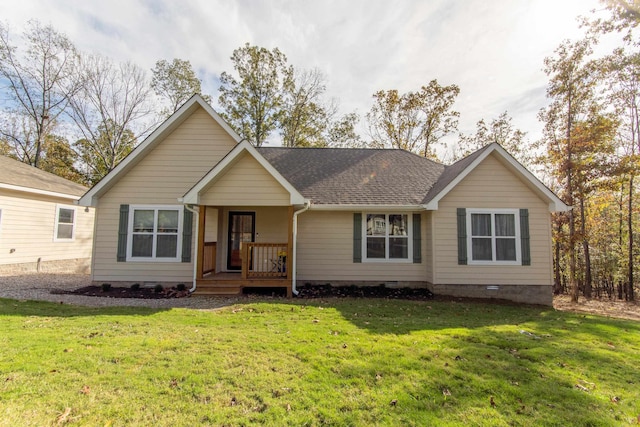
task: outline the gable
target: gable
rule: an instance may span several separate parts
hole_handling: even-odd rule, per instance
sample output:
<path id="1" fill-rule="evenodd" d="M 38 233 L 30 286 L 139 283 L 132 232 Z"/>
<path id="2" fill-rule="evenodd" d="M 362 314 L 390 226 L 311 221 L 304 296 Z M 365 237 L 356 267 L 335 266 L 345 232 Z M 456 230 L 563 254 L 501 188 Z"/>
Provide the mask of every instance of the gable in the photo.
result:
<path id="1" fill-rule="evenodd" d="M 235 163 L 221 174 L 206 188 L 200 194 L 200 203 L 207 205 L 224 205 L 247 206 L 251 205 L 272 206 L 286 206 L 290 204 L 290 196 L 288 191 L 252 156 L 247 153 L 243 153 L 236 159 Z"/>
<path id="2" fill-rule="evenodd" d="M 108 193 L 117 192 L 115 187 L 131 189 L 130 193 L 139 193 L 143 196 L 149 191 L 159 191 L 161 195 L 170 196 L 172 204 L 205 173 L 231 150 L 239 140 L 238 136 L 199 95 L 195 95 L 161 125 L 112 171 L 81 198 L 79 204 L 86 206 L 95 206 L 100 198 Z M 135 186 L 140 186 L 140 191 L 136 191 Z"/>
<path id="3" fill-rule="evenodd" d="M 123 174 L 103 196 L 108 198 L 115 197 L 134 203 L 174 203 L 203 175 L 232 149 L 236 142 L 201 108 L 195 111 L 176 129 L 136 162 L 135 166 Z"/>
<path id="4" fill-rule="evenodd" d="M 564 202 L 529 171 L 517 161 L 496 142 L 484 147 L 467 157 L 446 168 L 436 183 L 431 189 L 423 201 L 426 210 L 438 210 L 440 201 L 452 191 L 473 172 L 480 166 L 485 164 L 487 158 L 492 157 L 511 173 L 510 178 L 499 185 L 507 185 L 513 179 L 517 179 L 539 198 L 547 203 L 549 212 L 562 212 L 571 209 Z"/>
<path id="5" fill-rule="evenodd" d="M 440 200 L 441 207 L 448 206 L 483 208 L 522 208 L 535 206 L 546 212 L 548 202 L 532 189 L 529 182 L 506 166 L 503 160 L 497 154 L 490 154 L 461 180 L 457 185 Z"/>

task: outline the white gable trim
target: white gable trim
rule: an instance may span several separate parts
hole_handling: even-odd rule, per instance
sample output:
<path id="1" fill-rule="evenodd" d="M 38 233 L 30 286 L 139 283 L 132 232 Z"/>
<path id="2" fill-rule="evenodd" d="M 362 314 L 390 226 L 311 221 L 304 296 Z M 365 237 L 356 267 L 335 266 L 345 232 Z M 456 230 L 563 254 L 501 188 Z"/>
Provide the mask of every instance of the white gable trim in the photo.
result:
<path id="1" fill-rule="evenodd" d="M 118 181 L 118 179 L 128 171 L 153 148 L 169 134 L 172 132 L 199 107 L 204 109 L 236 142 L 240 142 L 240 137 L 213 109 L 201 96 L 196 94 L 186 102 L 139 145 L 107 175 L 86 193 L 81 197 L 78 203 L 83 206 L 96 206 L 99 197 L 102 195 Z"/>
<path id="2" fill-rule="evenodd" d="M 549 212 L 566 212 L 572 208 L 568 206 L 528 170 L 512 157 L 506 150 L 496 143 L 493 143 L 482 153 L 442 190 L 426 204 L 423 206 L 428 210 L 437 210 L 439 201 L 444 197 L 490 155 L 495 152 L 499 155 L 516 171 L 537 190 L 539 194 L 549 202 Z"/>
<path id="3" fill-rule="evenodd" d="M 237 145 L 212 169 L 185 194 L 179 201 L 186 204 L 200 204 L 200 193 L 204 191 L 215 181 L 239 160 L 240 156 L 245 152 L 252 156 L 265 170 L 272 175 L 275 180 L 290 194 L 290 204 L 295 205 L 304 204 L 305 200 L 303 196 L 268 162 L 256 149 L 253 145 L 246 141 L 242 141 Z"/>

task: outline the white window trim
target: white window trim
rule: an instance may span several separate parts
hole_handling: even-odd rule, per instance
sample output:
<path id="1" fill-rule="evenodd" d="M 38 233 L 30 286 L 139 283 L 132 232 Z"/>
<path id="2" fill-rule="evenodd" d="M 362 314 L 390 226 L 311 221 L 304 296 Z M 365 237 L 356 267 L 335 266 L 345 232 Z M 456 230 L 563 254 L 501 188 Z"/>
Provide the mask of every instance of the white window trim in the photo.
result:
<path id="1" fill-rule="evenodd" d="M 184 210 L 182 205 L 130 205 L 128 217 L 127 242 L 126 262 L 157 262 L 161 263 L 170 262 L 181 262 L 183 226 L 183 214 Z M 171 258 L 165 257 L 161 258 L 151 257 L 132 257 L 133 225 L 134 214 L 136 210 L 153 210 L 157 212 L 159 210 L 178 210 L 178 226 L 177 239 L 176 258 Z M 155 238 L 158 233 L 154 232 L 153 246 L 155 250 L 157 239 Z M 154 220 L 154 229 L 157 225 Z M 157 218 L 156 213 L 153 218 Z"/>
<path id="2" fill-rule="evenodd" d="M 520 226 L 520 218 L 519 209 L 508 209 L 466 208 L 467 252 L 468 265 L 508 266 L 522 265 Z M 514 215 L 515 227 L 515 238 L 516 260 L 512 261 L 499 261 L 473 260 L 472 247 L 472 227 L 471 214 L 510 214 Z M 496 255 L 496 243 L 494 216 L 492 215 L 492 255 L 494 259 Z"/>
<path id="3" fill-rule="evenodd" d="M 413 217 L 411 212 L 401 211 L 390 211 L 386 212 L 382 211 L 369 211 L 367 212 L 362 212 L 362 248 L 361 250 L 363 263 L 389 263 L 393 264 L 404 263 L 413 263 Z M 408 247 L 406 259 L 400 258 L 389 258 L 388 231 L 389 222 L 388 221 L 388 215 L 406 215 L 408 224 L 407 247 Z M 385 238 L 385 258 L 367 258 L 367 215 L 379 215 L 386 215 L 387 231 Z"/>
<path id="4" fill-rule="evenodd" d="M 56 204 L 55 211 L 55 218 L 53 238 L 53 242 L 70 242 L 75 241 L 77 222 L 77 211 L 76 206 L 60 204 Z M 59 220 L 60 209 L 65 209 L 74 211 L 73 212 L 72 233 L 71 238 L 58 238 L 58 234 Z"/>

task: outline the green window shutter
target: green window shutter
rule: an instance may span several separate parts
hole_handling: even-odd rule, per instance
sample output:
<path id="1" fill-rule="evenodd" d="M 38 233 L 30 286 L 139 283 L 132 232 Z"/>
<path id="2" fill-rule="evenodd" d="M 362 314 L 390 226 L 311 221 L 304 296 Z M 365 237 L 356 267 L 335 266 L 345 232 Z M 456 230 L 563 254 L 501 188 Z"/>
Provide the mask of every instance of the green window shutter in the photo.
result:
<path id="1" fill-rule="evenodd" d="M 120 205 L 119 222 L 118 236 L 117 251 L 117 262 L 125 262 L 126 260 L 128 230 L 129 205 L 122 204 L 124 205 Z"/>
<path id="2" fill-rule="evenodd" d="M 192 235 L 193 221 L 193 212 L 188 210 L 185 206 L 184 210 L 183 221 L 182 248 L 182 262 L 185 263 L 191 262 Z"/>
<path id="3" fill-rule="evenodd" d="M 354 218 L 353 225 L 354 223 L 353 242 L 353 263 L 362 263 L 362 213 L 354 213 Z"/>
<path id="4" fill-rule="evenodd" d="M 413 214 L 413 263 L 421 263 L 421 214 Z"/>
<path id="5" fill-rule="evenodd" d="M 528 209 L 520 209 L 520 225 L 521 243 L 521 247 L 522 265 L 528 266 L 531 265 L 530 241 L 529 224 L 529 216 Z"/>
<path id="6" fill-rule="evenodd" d="M 458 245 L 458 265 L 467 265 L 467 244 L 466 221 L 466 208 L 457 208 L 457 223 Z"/>

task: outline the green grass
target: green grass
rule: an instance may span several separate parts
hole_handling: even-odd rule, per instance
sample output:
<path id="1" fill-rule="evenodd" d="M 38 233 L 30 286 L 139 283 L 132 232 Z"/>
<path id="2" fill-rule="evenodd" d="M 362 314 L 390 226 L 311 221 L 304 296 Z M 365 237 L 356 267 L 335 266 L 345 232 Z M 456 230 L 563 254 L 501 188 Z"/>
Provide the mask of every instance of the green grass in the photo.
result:
<path id="1" fill-rule="evenodd" d="M 234 305 L 215 311 L 109 308 L 95 309 L 39 302 L 0 301 L 0 425 L 180 426 L 185 425 L 409 425 L 528 426 L 532 425 L 583 426 L 635 425 L 640 411 L 640 323 L 557 311 L 552 309 L 475 303 L 394 301 L 367 299 L 294 300 L 270 300 Z"/>

